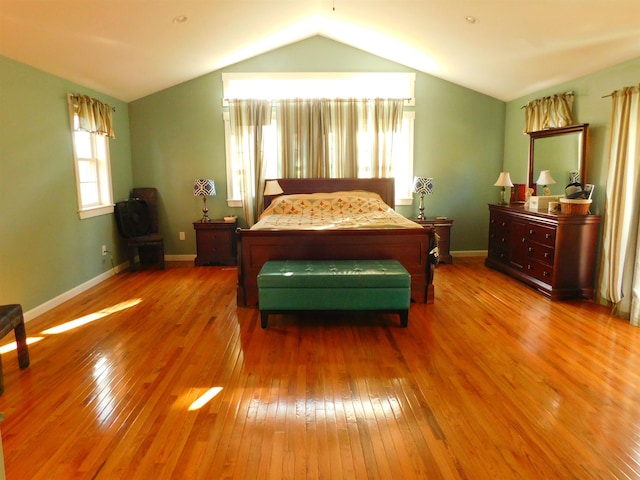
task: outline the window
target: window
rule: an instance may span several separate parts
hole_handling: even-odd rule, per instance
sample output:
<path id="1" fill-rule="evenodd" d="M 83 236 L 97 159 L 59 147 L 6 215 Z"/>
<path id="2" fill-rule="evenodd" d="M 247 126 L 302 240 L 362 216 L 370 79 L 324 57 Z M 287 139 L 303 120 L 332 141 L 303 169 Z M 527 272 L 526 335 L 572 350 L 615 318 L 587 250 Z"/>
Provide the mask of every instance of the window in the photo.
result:
<path id="1" fill-rule="evenodd" d="M 405 98 L 405 106 L 413 106 L 415 75 L 402 73 L 292 73 L 266 74 L 235 73 L 223 75 L 225 98 L 267 98 L 272 100 L 289 97 L 306 98 L 352 98 L 358 96 L 362 98 Z M 413 136 L 415 112 L 404 109 L 403 116 L 401 138 L 393 153 L 393 175 L 395 179 L 396 205 L 411 205 L 413 200 L 412 196 L 413 170 Z M 234 207 L 242 207 L 240 184 L 240 167 L 236 160 L 234 140 L 231 135 L 228 111 L 224 113 L 227 177 L 228 205 Z M 265 162 L 267 170 L 265 178 L 277 178 L 282 176 L 278 169 L 278 147 L 276 117 L 274 112 L 270 126 L 263 128 Z M 359 171 L 359 177 L 370 177 L 369 171 Z"/>
<path id="2" fill-rule="evenodd" d="M 76 96 L 70 94 L 68 97 L 71 122 L 73 151 L 76 178 L 78 207 L 78 214 L 81 219 L 88 218 L 113 212 L 113 198 L 111 182 L 108 136 L 85 130 L 80 128 L 80 120 L 77 110 Z"/>

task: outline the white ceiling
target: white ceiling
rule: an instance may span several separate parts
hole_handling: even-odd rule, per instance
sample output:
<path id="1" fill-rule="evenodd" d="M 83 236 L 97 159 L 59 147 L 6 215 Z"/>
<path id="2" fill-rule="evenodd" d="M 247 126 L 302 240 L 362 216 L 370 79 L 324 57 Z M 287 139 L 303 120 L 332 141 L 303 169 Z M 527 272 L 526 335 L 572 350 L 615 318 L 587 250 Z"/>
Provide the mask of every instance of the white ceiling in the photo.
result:
<path id="1" fill-rule="evenodd" d="M 640 0 L 110 0 L 0 0 L 0 54 L 128 102 L 168 87 L 276 48 L 316 35 L 321 35 L 503 100 L 508 101 L 640 56 Z M 185 23 L 174 23 L 173 18 L 181 15 L 189 17 Z M 474 16 L 478 21 L 469 24 L 466 16 Z"/>

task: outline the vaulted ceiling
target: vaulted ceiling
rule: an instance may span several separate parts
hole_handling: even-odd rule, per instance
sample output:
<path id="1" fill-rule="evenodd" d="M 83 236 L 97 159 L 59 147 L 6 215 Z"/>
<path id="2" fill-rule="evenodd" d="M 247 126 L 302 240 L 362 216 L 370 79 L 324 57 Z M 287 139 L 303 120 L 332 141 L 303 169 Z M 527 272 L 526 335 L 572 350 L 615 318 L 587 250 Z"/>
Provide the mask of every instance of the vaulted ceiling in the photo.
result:
<path id="1" fill-rule="evenodd" d="M 561 83 L 640 56 L 640 0 L 233 0 L 0 0 L 0 54 L 123 100 L 130 101 L 276 48 L 316 35 L 321 35 L 421 71 L 506 101 Z"/>

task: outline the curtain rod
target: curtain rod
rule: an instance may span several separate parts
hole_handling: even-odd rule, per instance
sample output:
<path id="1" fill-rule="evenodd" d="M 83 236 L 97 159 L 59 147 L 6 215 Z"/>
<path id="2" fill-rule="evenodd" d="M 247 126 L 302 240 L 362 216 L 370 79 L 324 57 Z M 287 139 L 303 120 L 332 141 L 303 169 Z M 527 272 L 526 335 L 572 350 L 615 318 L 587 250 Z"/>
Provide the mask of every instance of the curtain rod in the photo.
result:
<path id="1" fill-rule="evenodd" d="M 562 94 L 555 94 L 558 95 L 575 95 L 574 91 L 569 91 Z M 548 98 L 551 98 L 553 95 L 549 96 L 543 97 L 539 97 L 542 99 Z M 524 105 L 519 108 L 522 109 L 526 108 L 527 105 Z"/>
<path id="2" fill-rule="evenodd" d="M 67 95 L 72 98 L 77 99 L 79 95 L 70 93 Z M 110 107 L 114 113 L 116 111 L 116 107 L 112 107 L 110 106 Z M 104 102 L 100 102 L 108 106 L 109 106 L 109 105 Z"/>

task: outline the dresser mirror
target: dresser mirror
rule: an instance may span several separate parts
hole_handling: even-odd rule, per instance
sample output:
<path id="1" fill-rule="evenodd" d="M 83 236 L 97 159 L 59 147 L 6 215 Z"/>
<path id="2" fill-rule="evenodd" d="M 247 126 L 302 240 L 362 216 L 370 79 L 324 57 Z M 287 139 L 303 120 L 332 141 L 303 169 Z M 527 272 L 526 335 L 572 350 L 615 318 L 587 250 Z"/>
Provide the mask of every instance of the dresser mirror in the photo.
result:
<path id="1" fill-rule="evenodd" d="M 549 170 L 551 176 L 556 183 L 548 185 L 551 195 L 564 195 L 566 186 L 576 178 L 584 185 L 586 180 L 588 129 L 589 123 L 527 133 L 530 137 L 529 148 L 529 186 L 533 188 L 536 195 L 542 195 L 543 185 L 535 184 L 542 170 Z"/>

